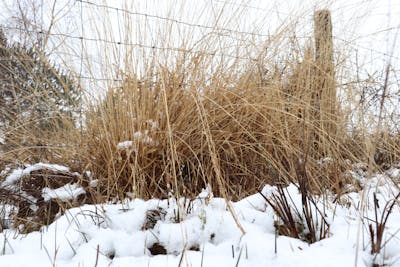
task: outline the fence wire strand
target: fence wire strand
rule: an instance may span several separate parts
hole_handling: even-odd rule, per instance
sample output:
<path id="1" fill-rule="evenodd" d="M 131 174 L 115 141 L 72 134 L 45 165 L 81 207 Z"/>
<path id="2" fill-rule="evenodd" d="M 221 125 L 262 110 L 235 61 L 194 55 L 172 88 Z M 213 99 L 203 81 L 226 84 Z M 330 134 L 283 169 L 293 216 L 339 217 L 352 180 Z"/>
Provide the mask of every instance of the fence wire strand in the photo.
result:
<path id="1" fill-rule="evenodd" d="M 198 24 L 163 16 L 129 10 L 104 4 L 100 4 L 87 0 L 75 0 L 75 4 L 79 7 L 80 25 L 80 34 L 77 35 L 59 32 L 46 32 L 42 30 L 34 30 L 21 27 L 7 26 L 1 26 L 1 28 L 13 31 L 20 31 L 29 34 L 45 34 L 51 36 L 80 41 L 80 49 L 79 78 L 88 80 L 107 81 L 121 81 L 121 79 L 113 79 L 101 77 L 93 77 L 84 74 L 83 66 L 84 56 L 84 44 L 86 41 L 91 42 L 99 42 L 112 45 L 135 47 L 146 49 L 192 54 L 198 54 L 221 57 L 239 60 L 257 60 L 249 56 L 236 55 L 221 52 L 224 48 L 213 51 L 194 50 L 193 48 L 188 48 L 165 46 L 153 45 L 137 42 L 128 42 L 120 40 L 110 40 L 106 38 L 94 37 L 85 36 L 83 9 L 91 7 L 107 9 L 116 11 L 119 16 L 123 14 L 144 17 L 146 20 L 151 19 L 166 21 L 188 27 L 208 30 L 215 34 L 230 38 L 237 41 L 245 42 L 250 41 L 236 36 L 256 36 L 268 41 L 275 36 L 267 34 L 243 31 L 221 27 Z M 400 62 L 400 58 L 392 53 L 382 51 L 357 43 L 358 40 L 367 38 L 375 35 L 392 32 L 400 27 L 388 27 L 375 32 L 360 36 L 347 40 L 339 36 L 333 36 L 334 40 L 337 44 L 341 43 L 355 50 L 360 50 L 367 51 L 374 54 L 387 57 Z M 258 10 L 265 12 L 276 12 L 268 9 L 253 6 L 247 3 L 239 3 L 220 0 L 213 0 L 211 1 L 225 5 L 234 5 L 240 7 Z M 295 38 L 308 40 L 313 36 L 294 36 Z M 285 15 L 291 15 L 288 13 L 275 11 Z M 121 26 L 118 17 L 118 22 L 119 32 Z M 280 36 L 279 38 L 294 38 L 290 37 Z M 367 2 L 371 2 L 371 0 L 364 0 L 363 3 Z M 348 8 L 354 5 L 349 3 Z M 121 32 L 119 36 L 121 39 Z"/>

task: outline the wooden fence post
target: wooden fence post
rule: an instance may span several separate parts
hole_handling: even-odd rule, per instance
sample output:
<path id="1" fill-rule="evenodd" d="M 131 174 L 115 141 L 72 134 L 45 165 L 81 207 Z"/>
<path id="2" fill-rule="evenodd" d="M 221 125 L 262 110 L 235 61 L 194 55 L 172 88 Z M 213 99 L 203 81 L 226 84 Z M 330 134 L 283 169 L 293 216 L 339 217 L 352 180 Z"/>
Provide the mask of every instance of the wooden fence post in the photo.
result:
<path id="1" fill-rule="evenodd" d="M 315 56 L 316 66 L 315 80 L 316 86 L 315 99 L 318 124 L 323 135 L 328 134 L 328 137 L 335 138 L 337 131 L 337 111 L 336 90 L 333 57 L 333 47 L 332 24 L 330 10 L 320 10 L 315 12 L 314 17 Z"/>

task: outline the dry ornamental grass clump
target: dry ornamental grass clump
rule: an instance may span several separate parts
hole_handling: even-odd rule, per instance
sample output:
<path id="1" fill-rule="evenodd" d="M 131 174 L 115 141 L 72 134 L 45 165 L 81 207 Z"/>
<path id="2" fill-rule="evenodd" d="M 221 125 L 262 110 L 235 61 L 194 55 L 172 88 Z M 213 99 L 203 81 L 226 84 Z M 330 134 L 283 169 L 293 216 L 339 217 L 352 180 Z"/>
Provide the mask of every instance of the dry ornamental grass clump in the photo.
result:
<path id="1" fill-rule="evenodd" d="M 139 79 L 134 76 L 126 78 L 121 87 L 110 88 L 105 99 L 88 113 L 86 137 L 82 145 L 84 158 L 100 182 L 99 186 L 103 196 L 123 196 L 127 191 L 141 197 L 167 197 L 169 192 L 189 194 L 196 194 L 209 183 L 217 191 L 226 189 L 229 196 L 238 198 L 255 191 L 265 183 L 278 184 L 296 182 L 296 161 L 308 155 L 307 168 L 311 174 L 310 186 L 316 190 L 339 183 L 340 163 L 348 152 L 340 141 L 321 129 L 313 115 L 314 111 L 312 90 L 315 76 L 311 74 L 315 62 L 310 58 L 295 66 L 294 73 L 286 79 L 270 77 L 266 78 L 251 64 L 241 73 L 235 75 L 227 70 L 221 70 L 206 77 L 203 64 L 207 64 L 206 59 L 185 57 L 186 61 L 180 61 L 173 68 L 159 67 Z M 334 158 L 337 164 L 331 164 L 330 169 L 322 172 L 318 160 L 326 155 Z M 216 167 L 222 176 L 222 182 L 217 182 Z M 337 119 L 334 123 L 340 128 L 341 121 Z"/>

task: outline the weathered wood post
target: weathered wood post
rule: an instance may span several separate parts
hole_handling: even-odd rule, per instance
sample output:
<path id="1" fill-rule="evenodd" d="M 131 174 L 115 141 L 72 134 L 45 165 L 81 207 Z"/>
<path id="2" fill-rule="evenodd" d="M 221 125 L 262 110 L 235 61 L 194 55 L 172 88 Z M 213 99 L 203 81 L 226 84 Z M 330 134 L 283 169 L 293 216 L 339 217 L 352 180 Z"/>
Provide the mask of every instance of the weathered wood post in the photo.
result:
<path id="1" fill-rule="evenodd" d="M 332 24 L 330 10 L 320 10 L 315 12 L 314 17 L 315 58 L 316 64 L 315 82 L 316 86 L 315 99 L 317 116 L 318 124 L 323 135 L 327 135 L 331 138 L 335 138 L 337 131 L 337 112 L 335 76 L 334 72 L 333 53 L 333 47 Z"/>

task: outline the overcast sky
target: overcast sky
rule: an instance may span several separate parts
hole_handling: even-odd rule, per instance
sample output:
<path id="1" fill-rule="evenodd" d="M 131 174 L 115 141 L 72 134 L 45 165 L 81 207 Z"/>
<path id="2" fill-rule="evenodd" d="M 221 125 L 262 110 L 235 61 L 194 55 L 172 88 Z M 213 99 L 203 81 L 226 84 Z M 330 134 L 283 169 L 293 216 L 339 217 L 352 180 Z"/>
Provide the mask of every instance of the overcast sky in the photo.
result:
<path id="1" fill-rule="evenodd" d="M 238 38 L 261 40 L 266 35 L 274 34 L 277 27 L 290 20 L 298 19 L 297 36 L 312 36 L 313 10 L 327 8 L 331 9 L 334 28 L 335 44 L 340 45 L 347 43 L 349 47 L 359 52 L 360 60 L 377 66 L 388 60 L 389 54 L 400 58 L 400 49 L 391 49 L 397 47 L 397 35 L 400 23 L 400 1 L 392 0 L 342 0 L 328 1 L 306 0 L 249 0 L 245 1 L 235 0 L 92 0 L 85 1 L 73 0 L 57 0 L 55 8 L 58 19 L 56 24 L 52 29 L 52 33 L 62 33 L 74 36 L 99 37 L 97 31 L 104 28 L 111 29 L 113 33 L 102 37 L 121 41 L 125 38 L 124 19 L 129 18 L 136 26 L 141 25 L 141 36 L 135 35 L 138 28 L 130 29 L 137 42 L 147 43 L 153 46 L 157 41 L 160 46 L 170 42 L 168 45 L 182 45 L 182 40 L 191 35 L 194 43 L 203 35 L 209 33 L 212 29 L 190 26 L 195 25 L 232 29 L 237 32 L 223 32 Z M 40 6 L 41 2 L 45 6 L 35 11 L 30 10 L 30 5 L 22 7 L 31 19 L 34 15 L 36 20 L 43 21 L 46 29 L 54 0 L 20 0 L 24 2 L 31 1 Z M 4 11 L 0 17 L 3 25 L 13 25 L 9 17 L 16 17 L 19 12 L 16 4 L 17 0 L 3 0 L 0 7 Z M 187 23 L 192 25 L 174 24 L 170 40 L 154 40 L 162 31 L 166 31 L 165 25 L 169 23 L 159 18 L 168 18 Z M 85 45 L 93 52 L 93 41 L 85 41 Z M 253 32 L 258 35 L 238 35 L 238 31 L 245 32 Z M 102 9 L 102 5 L 120 8 L 119 10 L 113 9 Z M 81 43 L 71 38 L 68 43 Z M 123 8 L 130 12 L 122 12 Z M 16 39 L 18 34 L 12 34 Z M 106 17 L 103 10 L 107 11 Z"/>

